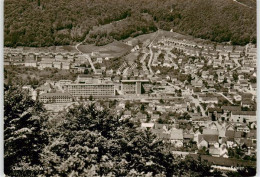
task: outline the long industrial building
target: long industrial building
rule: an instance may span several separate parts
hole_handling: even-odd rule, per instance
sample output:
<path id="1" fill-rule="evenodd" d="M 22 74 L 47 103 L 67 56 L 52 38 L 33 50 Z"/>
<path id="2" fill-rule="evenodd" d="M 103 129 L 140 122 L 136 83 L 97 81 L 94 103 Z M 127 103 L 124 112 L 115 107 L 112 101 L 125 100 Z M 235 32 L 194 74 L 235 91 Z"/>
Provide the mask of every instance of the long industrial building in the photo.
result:
<path id="1" fill-rule="evenodd" d="M 66 85 L 67 87 L 67 92 L 69 92 L 73 97 L 78 98 L 85 98 L 91 96 L 115 96 L 115 88 L 114 84 L 108 84 L 98 83 L 96 84 L 89 83 L 85 84 L 72 84 Z"/>

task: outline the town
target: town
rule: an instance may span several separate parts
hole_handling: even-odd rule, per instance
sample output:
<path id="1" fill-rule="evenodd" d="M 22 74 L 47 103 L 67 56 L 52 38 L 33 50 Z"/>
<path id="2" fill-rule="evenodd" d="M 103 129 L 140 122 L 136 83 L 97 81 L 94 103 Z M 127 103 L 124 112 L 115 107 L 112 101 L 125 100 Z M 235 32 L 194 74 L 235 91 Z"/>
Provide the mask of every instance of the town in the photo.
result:
<path id="1" fill-rule="evenodd" d="M 74 80 L 65 79 L 55 80 L 46 79 L 45 83 L 34 88 L 30 85 L 22 86 L 29 92 L 33 99 L 41 101 L 49 112 L 53 114 L 58 114 L 73 105 L 81 103 L 94 103 L 99 109 L 108 108 L 123 119 L 130 118 L 142 129 L 151 131 L 160 139 L 169 144 L 169 149 L 173 154 L 185 156 L 189 154 L 194 155 L 201 154 L 205 159 L 210 156 L 215 163 L 215 168 L 230 170 L 236 170 L 249 160 L 252 166 L 256 166 L 256 129 L 257 125 L 256 108 L 256 69 L 257 53 L 256 46 L 250 43 L 245 46 L 236 46 L 225 44 L 220 44 L 193 38 L 186 38 L 172 32 L 158 31 L 147 37 L 130 38 L 122 42 L 124 52 L 115 55 L 111 52 L 101 51 L 82 52 L 80 45 L 76 45 L 74 49 L 70 51 L 62 50 L 58 51 L 18 48 L 4 48 L 4 68 L 15 67 L 36 68 L 39 72 L 50 68 L 60 70 L 65 70 L 76 75 Z"/>

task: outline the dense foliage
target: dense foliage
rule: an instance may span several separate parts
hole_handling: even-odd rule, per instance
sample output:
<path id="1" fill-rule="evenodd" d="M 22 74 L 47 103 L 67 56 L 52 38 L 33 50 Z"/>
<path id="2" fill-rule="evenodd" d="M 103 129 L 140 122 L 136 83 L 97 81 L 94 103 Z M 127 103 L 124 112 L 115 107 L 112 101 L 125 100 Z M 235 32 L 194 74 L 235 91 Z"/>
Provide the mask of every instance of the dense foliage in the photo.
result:
<path id="1" fill-rule="evenodd" d="M 256 43 L 256 10 L 255 5 L 251 8 L 232 1 L 220 0 L 216 1 L 212 0 L 199 0 L 195 1 L 191 0 L 150 0 L 148 3 L 147 0 L 84 0 L 86 1 L 76 0 L 72 1 L 66 0 L 4 0 L 5 21 L 4 24 L 5 46 L 40 46 L 65 45 L 86 39 L 87 42 L 102 45 L 112 42 L 114 39 L 119 40 L 155 31 L 159 28 L 167 30 L 173 29 L 174 31 L 218 42 L 225 42 L 232 41 L 233 44 L 245 44 L 251 41 Z"/>
<path id="2" fill-rule="evenodd" d="M 113 117 L 108 114 L 107 110 L 99 111 L 92 105 L 88 107 L 81 105 L 73 108 L 63 117 L 64 121 L 57 127 L 50 145 L 45 148 L 44 155 L 44 161 L 47 167 L 49 163 L 53 164 L 47 171 L 48 175 L 58 174 L 60 176 L 66 176 L 69 174 L 75 174 L 72 176 L 83 176 L 86 174 L 91 174 L 121 176 L 125 176 L 129 174 L 136 174 L 140 175 L 142 173 L 146 174 L 150 173 L 155 174 L 163 174 L 172 175 L 174 167 L 173 165 L 175 162 L 173 157 L 168 153 L 163 152 L 163 147 L 162 142 L 154 140 L 154 136 L 149 132 L 137 131 L 132 123 L 128 121 L 120 121 L 118 117 Z"/>
<path id="3" fill-rule="evenodd" d="M 46 118 L 44 110 L 41 103 L 33 101 L 29 96 L 27 92 L 22 90 L 20 88 L 13 86 L 5 86 L 4 103 L 4 170 L 6 175 L 15 176 L 27 176 L 26 169 L 31 168 L 31 171 L 39 171 L 41 167 L 40 157 L 43 147 L 48 143 L 47 133 L 45 127 Z"/>

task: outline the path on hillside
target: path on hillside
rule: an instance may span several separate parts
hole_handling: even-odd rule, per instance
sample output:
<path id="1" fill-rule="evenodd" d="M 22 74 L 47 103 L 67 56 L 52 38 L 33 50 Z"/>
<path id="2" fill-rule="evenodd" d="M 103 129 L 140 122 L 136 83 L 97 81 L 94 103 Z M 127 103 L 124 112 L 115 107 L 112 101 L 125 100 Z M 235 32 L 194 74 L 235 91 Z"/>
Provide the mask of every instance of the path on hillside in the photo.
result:
<path id="1" fill-rule="evenodd" d="M 84 55 L 88 61 L 91 66 L 92 69 L 95 74 L 97 74 L 96 69 L 92 61 L 90 56 L 86 54 L 82 54 L 84 53 L 82 52 L 78 49 L 78 46 L 82 44 L 84 42 L 81 42 L 77 44 L 76 43 L 75 48 L 79 53 Z"/>
<path id="2" fill-rule="evenodd" d="M 247 5 L 237 1 L 238 0 L 232 0 L 235 2 L 246 7 L 251 8 L 253 8 Z"/>
<path id="3" fill-rule="evenodd" d="M 191 94 L 190 97 L 191 98 L 193 103 L 194 103 L 197 109 L 198 105 L 200 107 L 200 111 L 201 111 L 203 117 L 207 116 L 206 115 L 204 108 L 203 108 L 198 99 L 195 99 Z"/>
<path id="4" fill-rule="evenodd" d="M 151 65 L 153 57 L 153 53 L 151 45 L 152 45 L 152 44 L 159 34 L 159 30 L 158 29 L 157 33 L 154 38 L 148 46 L 148 47 L 150 51 L 149 50 L 150 54 L 150 58 L 148 63 L 148 67 L 151 75 L 155 74 L 154 73 L 152 70 Z"/>
<path id="5" fill-rule="evenodd" d="M 75 45 L 75 49 L 81 54 L 83 53 L 78 49 L 78 46 L 82 44 L 84 42 L 81 42 Z"/>

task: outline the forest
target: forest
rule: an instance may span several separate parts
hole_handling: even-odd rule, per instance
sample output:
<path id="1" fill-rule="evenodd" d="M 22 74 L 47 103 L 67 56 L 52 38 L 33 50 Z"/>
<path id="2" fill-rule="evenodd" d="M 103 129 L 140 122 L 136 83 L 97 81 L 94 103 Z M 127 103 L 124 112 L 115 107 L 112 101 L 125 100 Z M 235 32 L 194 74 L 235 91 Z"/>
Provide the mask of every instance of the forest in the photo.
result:
<path id="1" fill-rule="evenodd" d="M 18 86 L 5 84 L 4 89 L 4 169 L 6 176 L 17 176 L 21 177 L 26 176 L 71 176 L 75 177 L 86 176 L 169 176 L 212 176 L 221 177 L 222 173 L 211 169 L 210 164 L 200 158 L 196 159 L 189 157 L 183 159 L 179 157 L 174 157 L 167 148 L 166 144 L 160 140 L 156 139 L 154 135 L 148 130 L 142 130 L 129 119 L 122 119 L 106 108 L 102 110 L 97 108 L 94 104 L 84 105 L 83 104 L 75 105 L 67 110 L 57 115 L 51 116 L 45 109 L 41 102 L 32 100 L 27 91 Z M 255 169 L 247 167 L 237 172 L 228 172 L 227 176 L 238 176 L 251 175 L 255 173 Z"/>
<path id="2" fill-rule="evenodd" d="M 25 46 L 37 47 L 74 44 L 78 42 L 93 43 L 97 45 L 104 45 L 115 40 L 120 40 L 156 31 L 157 29 L 170 30 L 183 34 L 189 35 L 218 42 L 230 42 L 234 44 L 244 45 L 250 42 L 256 43 L 256 9 L 255 5 L 250 5 L 253 7 L 244 6 L 231 0 L 220 0 L 216 1 L 212 0 L 134 0 L 83 0 L 85 1 L 77 0 L 72 1 L 66 0 L 6 0 L 4 3 L 4 45 L 8 47 Z M 101 28 L 104 26 L 110 24 L 109 28 Z"/>

